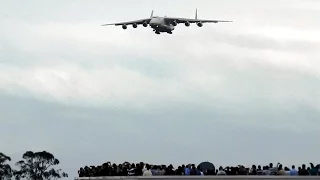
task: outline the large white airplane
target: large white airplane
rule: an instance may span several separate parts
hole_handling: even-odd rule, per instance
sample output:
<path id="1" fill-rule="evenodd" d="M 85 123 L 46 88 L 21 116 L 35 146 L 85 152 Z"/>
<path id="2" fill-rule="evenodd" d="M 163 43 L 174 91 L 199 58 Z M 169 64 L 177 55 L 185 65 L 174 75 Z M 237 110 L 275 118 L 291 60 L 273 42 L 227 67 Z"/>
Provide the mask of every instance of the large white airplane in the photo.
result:
<path id="1" fill-rule="evenodd" d="M 196 8 L 195 19 L 180 18 L 166 17 L 153 16 L 153 10 L 152 10 L 150 18 L 143 19 L 125 22 L 116 23 L 108 24 L 103 24 L 102 26 L 114 25 L 117 26 L 122 26 L 123 29 L 127 29 L 127 25 L 132 25 L 133 28 L 137 28 L 139 24 L 145 26 L 143 27 L 148 27 L 149 24 L 150 26 L 156 34 L 160 34 L 161 32 L 165 32 L 169 34 L 172 34 L 172 32 L 177 24 L 184 23 L 186 27 L 189 27 L 191 23 L 196 23 L 198 27 L 202 27 L 204 22 L 205 23 L 210 23 L 227 22 L 231 22 L 233 21 L 213 20 L 198 19 L 198 14 Z"/>

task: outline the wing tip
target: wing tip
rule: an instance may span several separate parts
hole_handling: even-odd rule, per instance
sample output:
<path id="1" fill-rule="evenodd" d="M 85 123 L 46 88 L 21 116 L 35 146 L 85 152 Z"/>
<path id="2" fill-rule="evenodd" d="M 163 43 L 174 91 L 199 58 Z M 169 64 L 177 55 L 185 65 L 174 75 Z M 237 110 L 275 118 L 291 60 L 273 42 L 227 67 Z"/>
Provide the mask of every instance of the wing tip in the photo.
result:
<path id="1" fill-rule="evenodd" d="M 106 26 L 113 25 L 115 24 L 103 24 L 100 26 Z"/>

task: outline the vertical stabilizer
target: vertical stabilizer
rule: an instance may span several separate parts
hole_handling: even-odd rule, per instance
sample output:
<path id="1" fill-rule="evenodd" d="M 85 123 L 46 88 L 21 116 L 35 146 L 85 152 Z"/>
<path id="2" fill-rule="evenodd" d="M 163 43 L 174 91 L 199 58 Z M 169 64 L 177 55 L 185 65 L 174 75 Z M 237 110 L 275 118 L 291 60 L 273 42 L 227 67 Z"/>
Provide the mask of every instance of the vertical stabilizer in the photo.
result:
<path id="1" fill-rule="evenodd" d="M 198 13 L 196 8 L 195 19 L 198 19 Z"/>
<path id="2" fill-rule="evenodd" d="M 152 10 L 150 18 L 153 18 L 153 10 Z"/>

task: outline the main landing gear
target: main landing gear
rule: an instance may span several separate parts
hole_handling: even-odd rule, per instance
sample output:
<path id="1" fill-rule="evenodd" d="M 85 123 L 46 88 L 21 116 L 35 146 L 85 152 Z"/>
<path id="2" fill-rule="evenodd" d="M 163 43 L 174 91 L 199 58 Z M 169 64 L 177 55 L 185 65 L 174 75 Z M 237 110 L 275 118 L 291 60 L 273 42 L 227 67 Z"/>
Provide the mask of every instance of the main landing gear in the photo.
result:
<path id="1" fill-rule="evenodd" d="M 155 33 L 156 34 L 161 34 L 161 32 L 157 30 L 153 29 L 153 30 Z M 166 33 L 171 34 L 172 34 L 172 31 L 169 31 Z"/>

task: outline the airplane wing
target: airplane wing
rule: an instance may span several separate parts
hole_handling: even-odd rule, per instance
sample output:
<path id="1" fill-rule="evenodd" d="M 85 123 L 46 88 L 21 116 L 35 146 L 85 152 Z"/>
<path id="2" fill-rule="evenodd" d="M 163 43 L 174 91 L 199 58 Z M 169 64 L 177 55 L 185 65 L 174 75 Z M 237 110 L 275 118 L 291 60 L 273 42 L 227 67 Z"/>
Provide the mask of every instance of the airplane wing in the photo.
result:
<path id="1" fill-rule="evenodd" d="M 151 19 L 152 18 L 148 18 L 144 19 L 136 20 L 132 21 L 122 22 L 117 23 L 105 24 L 101 25 L 104 26 L 113 25 L 117 26 L 122 25 L 127 25 L 138 24 L 149 23 Z"/>
<path id="2" fill-rule="evenodd" d="M 206 23 L 212 23 L 227 22 L 231 22 L 233 21 L 217 20 L 213 20 L 199 19 L 195 19 L 179 18 L 171 18 L 166 17 L 166 19 L 170 22 L 174 22 L 174 21 L 178 23 L 187 23 L 185 22 L 194 23 L 199 23 L 197 22 Z"/>
<path id="3" fill-rule="evenodd" d="M 217 20 L 210 20 L 202 19 L 198 19 L 198 11 L 196 8 L 195 17 L 194 19 L 180 18 L 167 18 L 166 16 L 166 20 L 170 22 L 168 23 L 176 22 L 177 24 L 182 23 L 188 23 L 186 22 L 193 23 L 200 23 L 198 22 L 205 23 L 212 23 L 227 22 L 231 22 L 233 21 Z"/>

